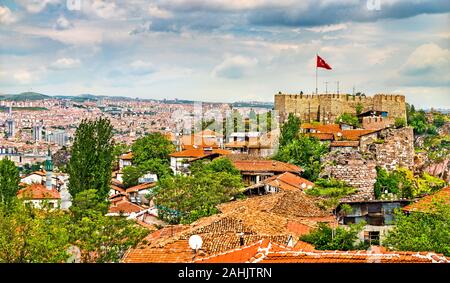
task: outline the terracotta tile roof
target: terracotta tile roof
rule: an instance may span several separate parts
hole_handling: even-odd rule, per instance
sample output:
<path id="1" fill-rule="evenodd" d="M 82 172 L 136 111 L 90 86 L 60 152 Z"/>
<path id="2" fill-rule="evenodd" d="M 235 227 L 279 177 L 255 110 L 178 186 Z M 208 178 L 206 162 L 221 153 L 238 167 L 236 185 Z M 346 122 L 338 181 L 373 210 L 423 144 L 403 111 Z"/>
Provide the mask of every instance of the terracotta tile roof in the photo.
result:
<path id="1" fill-rule="evenodd" d="M 303 171 L 303 169 L 295 165 L 283 162 L 270 160 L 236 160 L 232 162 L 236 168 L 240 171 L 253 172 L 288 172 L 299 173 Z"/>
<path id="2" fill-rule="evenodd" d="M 320 124 L 314 125 L 309 123 L 305 123 L 301 125 L 302 130 L 303 129 L 313 129 L 317 131 L 315 132 L 322 133 L 336 133 L 342 130 L 339 124 Z"/>
<path id="3" fill-rule="evenodd" d="M 28 175 L 28 176 L 36 174 L 37 175 L 45 177 L 46 175 L 46 171 L 44 170 L 42 171 L 35 171 Z"/>
<path id="4" fill-rule="evenodd" d="M 53 188 L 49 190 L 44 185 L 38 184 L 32 184 L 30 185 L 29 185 L 23 189 L 19 190 L 17 194 L 17 197 L 21 199 L 34 199 L 38 200 L 45 199 L 61 199 L 60 194 L 57 190 Z"/>
<path id="5" fill-rule="evenodd" d="M 138 192 L 139 191 L 155 187 L 156 186 L 156 182 L 151 182 L 149 183 L 145 183 L 134 186 L 126 189 L 126 193 Z"/>
<path id="6" fill-rule="evenodd" d="M 202 149 L 186 149 L 186 150 L 175 152 L 169 155 L 170 157 L 183 158 L 199 158 L 207 156 L 214 153 L 222 155 L 227 155 L 232 154 L 232 152 L 227 150 L 219 149 L 206 150 Z"/>
<path id="7" fill-rule="evenodd" d="M 334 134 L 330 133 L 308 133 L 307 135 L 311 136 L 312 137 L 316 138 L 322 141 L 327 140 L 333 140 L 334 138 Z"/>
<path id="8" fill-rule="evenodd" d="M 357 129 L 353 129 L 351 130 L 343 130 L 339 132 L 343 135 L 340 137 L 336 136 L 335 139 L 337 140 L 341 139 L 353 141 L 359 141 L 359 140 L 361 136 L 376 132 L 379 130 L 369 130 Z"/>
<path id="9" fill-rule="evenodd" d="M 120 155 L 119 159 L 126 160 L 132 160 L 133 156 L 132 152 L 131 152 L 124 154 Z"/>
<path id="10" fill-rule="evenodd" d="M 112 184 L 111 185 L 111 189 L 112 189 L 119 192 L 124 193 L 126 192 L 126 190 L 116 185 Z"/>
<path id="11" fill-rule="evenodd" d="M 271 177 L 263 181 L 264 184 L 268 184 L 268 185 L 280 188 L 282 190 L 303 190 L 307 188 L 311 188 L 315 184 L 301 177 L 296 175 L 289 172 L 285 172 L 285 173 Z"/>
<path id="12" fill-rule="evenodd" d="M 359 140 L 357 141 L 334 141 L 330 143 L 330 146 L 333 147 L 358 147 L 359 145 Z"/>
<path id="13" fill-rule="evenodd" d="M 449 186 L 445 188 L 444 188 L 433 194 L 424 197 L 420 199 L 416 202 L 411 204 L 404 207 L 403 208 L 404 211 L 414 212 L 415 211 L 424 212 L 428 212 L 432 209 L 434 201 L 435 202 L 442 202 L 446 204 L 450 205 L 450 186 Z"/>
<path id="14" fill-rule="evenodd" d="M 112 202 L 109 208 L 108 214 L 109 213 L 116 213 L 120 214 L 121 213 L 126 214 L 130 214 L 134 212 L 136 213 L 141 211 L 145 209 L 144 208 L 136 204 L 132 203 L 126 199 L 125 198 L 116 202 Z"/>
<path id="15" fill-rule="evenodd" d="M 379 253 L 367 251 L 295 251 L 285 250 L 287 251 L 270 252 L 250 262 L 259 263 L 450 263 L 450 258 L 438 254 L 426 252 L 425 253 L 411 252 L 385 252 Z"/>
<path id="16" fill-rule="evenodd" d="M 317 199 L 313 197 L 309 196 L 302 192 L 292 192 L 283 192 L 261 196 L 247 198 L 243 200 L 238 200 L 222 204 L 218 206 L 219 210 L 224 213 L 230 212 L 240 208 L 245 208 L 249 210 L 269 212 L 286 217 L 327 217 L 332 215 L 332 211 L 326 211 L 322 210 L 316 205 Z"/>
<path id="17" fill-rule="evenodd" d="M 181 147 L 186 150 L 191 149 L 214 148 L 218 148 L 219 147 L 217 143 L 216 138 L 212 137 L 208 137 L 196 135 L 189 135 L 187 136 L 182 136 L 180 140 Z"/>

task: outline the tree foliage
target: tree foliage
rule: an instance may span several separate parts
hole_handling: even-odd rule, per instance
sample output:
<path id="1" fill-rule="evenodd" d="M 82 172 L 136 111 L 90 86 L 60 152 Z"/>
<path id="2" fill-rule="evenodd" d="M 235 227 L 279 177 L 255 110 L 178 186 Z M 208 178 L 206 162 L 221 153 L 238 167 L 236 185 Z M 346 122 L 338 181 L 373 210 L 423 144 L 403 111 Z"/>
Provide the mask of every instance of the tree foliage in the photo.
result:
<path id="1" fill-rule="evenodd" d="M 301 123 L 300 119 L 297 117 L 292 113 L 290 113 L 288 117 L 288 120 L 282 125 L 281 129 L 281 133 L 279 141 L 279 145 L 281 149 L 282 148 L 287 145 L 291 142 L 298 137 Z"/>
<path id="2" fill-rule="evenodd" d="M 377 178 L 374 187 L 374 191 L 376 199 L 385 198 L 410 198 L 418 196 L 422 194 L 434 192 L 445 186 L 446 182 L 440 179 L 425 173 L 419 176 L 414 176 L 413 172 L 406 168 L 399 168 L 391 172 L 387 172 L 384 168 L 377 167 Z"/>
<path id="3" fill-rule="evenodd" d="M 239 189 L 243 187 L 242 178 L 235 167 L 234 168 L 229 160 L 225 158 L 219 158 L 207 164 L 196 163 L 190 176 L 177 175 L 173 177 L 159 179 L 159 187 L 155 191 L 155 196 L 154 200 L 159 209 L 159 214 L 161 218 L 172 223 L 190 223 L 201 217 L 209 216 L 218 212 L 216 205 L 230 200 L 234 197 L 239 196 Z"/>
<path id="4" fill-rule="evenodd" d="M 93 121 L 83 120 L 76 131 L 73 145 L 71 149 L 71 156 L 68 167 L 69 177 L 70 175 L 68 188 L 73 198 L 80 192 L 90 189 L 95 189 L 101 198 L 106 199 L 110 189 L 110 185 L 112 169 L 113 149 L 112 136 L 112 127 L 109 120 L 105 118 L 100 118 Z"/>
<path id="5" fill-rule="evenodd" d="M 450 208 L 448 200 L 434 200 L 430 206 L 430 210 L 426 212 L 411 212 L 409 216 L 399 209 L 395 213 L 396 225 L 388 234 L 382 245 L 394 250 L 407 251 L 432 251 L 437 253 L 441 253 L 450 257 Z"/>
<path id="6" fill-rule="evenodd" d="M 55 210 L 36 209 L 29 205 L 25 205 L 16 199 L 8 207 L 0 203 L 0 263 L 61 263 L 66 261 L 68 257 L 69 239 L 70 229 L 68 216 L 61 211 Z"/>
<path id="7" fill-rule="evenodd" d="M 304 135 L 299 135 L 299 137 L 292 140 L 291 142 L 284 146 L 279 148 L 278 152 L 274 157 L 275 160 L 291 163 L 297 165 L 301 167 L 305 170 L 302 175 L 307 179 L 312 181 L 316 180 L 319 176 L 322 167 L 320 158 L 329 151 L 327 144 L 321 143 L 318 139 Z"/>
<path id="8" fill-rule="evenodd" d="M 361 127 L 361 125 L 357 116 L 353 114 L 347 113 L 343 113 L 336 119 L 335 123 L 340 124 L 338 123 L 343 123 L 356 127 L 356 128 Z"/>
<path id="9" fill-rule="evenodd" d="M 8 159 L 0 160 L 0 203 L 8 205 L 16 196 L 19 189 L 19 181 L 20 183 L 19 171 L 15 165 L 14 162 Z"/>
<path id="10" fill-rule="evenodd" d="M 152 133 L 135 141 L 136 142 L 132 145 L 133 159 L 133 166 L 137 167 L 138 170 L 130 169 L 130 173 L 136 173 L 139 169 L 143 174 L 150 172 L 156 174 L 160 178 L 173 174 L 169 165 L 169 154 L 175 151 L 175 146 L 165 137 L 159 133 Z M 131 177 L 132 174 L 128 174 L 127 178 Z"/>
<path id="11" fill-rule="evenodd" d="M 357 224 L 350 224 L 348 228 L 342 227 L 338 227 L 334 229 L 328 225 L 324 223 L 319 223 L 317 228 L 313 230 L 308 234 L 301 237 L 300 236 L 300 240 L 307 242 L 313 245 L 318 250 L 342 250 L 340 251 L 355 250 L 361 249 L 366 246 L 363 243 L 357 244 L 358 235 L 363 229 L 365 225 L 365 221 Z"/>

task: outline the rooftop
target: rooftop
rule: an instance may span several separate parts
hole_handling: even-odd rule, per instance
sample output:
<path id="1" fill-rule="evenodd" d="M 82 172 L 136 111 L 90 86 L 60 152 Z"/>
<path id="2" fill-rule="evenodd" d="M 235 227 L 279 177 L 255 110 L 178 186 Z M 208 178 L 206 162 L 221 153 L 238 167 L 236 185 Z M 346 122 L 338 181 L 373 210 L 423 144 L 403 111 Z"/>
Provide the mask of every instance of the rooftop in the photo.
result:
<path id="1" fill-rule="evenodd" d="M 416 202 L 404 207 L 403 209 L 404 211 L 415 212 L 415 211 L 422 212 L 428 212 L 432 209 L 433 203 L 438 202 L 442 202 L 448 205 L 450 205 L 450 186 L 444 188 L 433 194 L 424 197 L 420 199 Z"/>
<path id="2" fill-rule="evenodd" d="M 261 172 L 286 172 L 299 173 L 303 171 L 303 169 L 295 165 L 283 162 L 270 160 L 234 160 L 233 163 L 236 168 L 240 171 Z"/>
<path id="3" fill-rule="evenodd" d="M 17 196 L 20 199 L 31 199 L 35 200 L 50 199 L 61 199 L 60 193 L 55 189 L 54 188 L 50 189 L 47 189 L 44 185 L 38 184 L 32 184 L 18 191 Z"/>

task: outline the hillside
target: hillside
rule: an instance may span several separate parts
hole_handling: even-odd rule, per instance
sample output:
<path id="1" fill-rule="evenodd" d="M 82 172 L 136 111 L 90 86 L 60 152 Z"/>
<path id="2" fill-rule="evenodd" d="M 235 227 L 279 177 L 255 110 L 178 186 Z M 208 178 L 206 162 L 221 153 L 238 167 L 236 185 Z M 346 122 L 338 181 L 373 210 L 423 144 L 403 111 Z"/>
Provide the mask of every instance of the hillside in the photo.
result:
<path id="1" fill-rule="evenodd" d="M 4 100 L 21 101 L 29 100 L 33 101 L 46 99 L 50 99 L 53 97 L 39 93 L 33 92 L 23 92 L 25 93 L 15 94 L 10 94 L 0 95 L 0 100 Z"/>

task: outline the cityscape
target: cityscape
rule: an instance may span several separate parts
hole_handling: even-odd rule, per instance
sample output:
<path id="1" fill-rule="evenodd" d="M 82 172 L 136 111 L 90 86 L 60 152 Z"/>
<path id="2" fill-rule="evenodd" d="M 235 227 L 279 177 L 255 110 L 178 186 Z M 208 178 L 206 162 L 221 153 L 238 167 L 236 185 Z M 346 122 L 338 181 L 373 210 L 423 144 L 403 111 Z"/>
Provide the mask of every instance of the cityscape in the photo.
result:
<path id="1" fill-rule="evenodd" d="M 450 87 L 449 4 L 445 1 L 400 1 L 319 1 L 318 9 L 312 1 L 201 1 L 129 1 L 128 6 L 118 1 L 83 0 L 9 1 L 0 1 L 0 246 L 0 263 L 183 263 L 201 267 L 211 263 L 257 265 L 241 274 L 245 279 L 272 276 L 262 263 L 300 264 L 305 263 L 450 263 Z M 213 273 L 193 273 L 186 268 L 177 277 L 213 277 Z M 343 19 L 337 11 L 345 11 L 350 19 Z M 321 15 L 335 18 L 316 20 Z M 405 61 L 399 65 L 397 55 Z"/>

